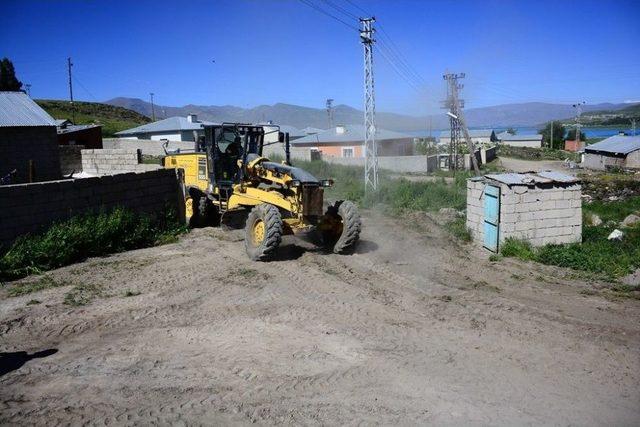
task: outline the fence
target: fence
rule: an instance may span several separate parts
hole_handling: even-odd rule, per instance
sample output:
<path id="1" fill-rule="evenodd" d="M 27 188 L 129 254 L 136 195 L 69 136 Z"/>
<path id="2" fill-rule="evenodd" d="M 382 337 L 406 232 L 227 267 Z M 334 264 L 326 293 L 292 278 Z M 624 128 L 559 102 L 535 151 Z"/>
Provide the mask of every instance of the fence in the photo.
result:
<path id="1" fill-rule="evenodd" d="M 108 175 L 131 172 L 143 172 L 163 168 L 158 164 L 141 164 L 141 151 L 136 149 L 96 149 L 94 150 L 81 150 L 82 162 L 82 171 L 92 175 Z"/>
<path id="2" fill-rule="evenodd" d="M 121 206 L 139 212 L 144 212 L 152 214 L 164 212 L 166 208 L 174 209 L 179 215 L 183 214 L 184 204 L 182 200 L 181 187 L 173 169 L 162 169 L 143 173 L 131 173 L 79 179 L 61 180 L 37 183 L 0 186 L 0 245 L 8 244 L 20 235 L 41 231 L 54 222 L 67 219 L 75 215 L 90 211 L 108 210 Z"/>

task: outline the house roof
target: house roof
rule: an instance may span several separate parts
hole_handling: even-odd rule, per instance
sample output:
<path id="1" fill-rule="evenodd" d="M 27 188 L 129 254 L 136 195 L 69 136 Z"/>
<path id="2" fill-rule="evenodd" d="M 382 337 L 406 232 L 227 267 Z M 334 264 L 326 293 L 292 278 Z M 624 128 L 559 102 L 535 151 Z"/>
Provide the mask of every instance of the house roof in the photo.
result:
<path id="1" fill-rule="evenodd" d="M 295 127 L 287 125 L 280 125 L 269 122 L 260 122 L 256 125 L 267 127 L 271 126 L 272 127 L 279 127 L 280 131 L 284 133 L 289 133 L 289 137 L 301 137 L 307 135 L 303 131 Z"/>
<path id="2" fill-rule="evenodd" d="M 513 135 L 509 134 L 505 135 L 500 134 L 501 136 L 499 139 L 503 141 L 542 141 L 542 135 L 540 134 L 517 134 Z"/>
<path id="3" fill-rule="evenodd" d="M 146 124 L 133 128 L 117 132 L 116 135 L 128 135 L 167 132 L 173 131 L 194 130 L 202 129 L 203 125 L 215 124 L 216 123 L 205 121 L 191 122 L 190 123 L 186 117 L 175 116 L 151 123 Z"/>
<path id="4" fill-rule="evenodd" d="M 626 155 L 632 152 L 640 149 L 640 136 L 633 136 L 615 135 L 597 143 L 585 147 L 585 152 L 599 152 L 617 154 L 622 154 Z"/>
<path id="5" fill-rule="evenodd" d="M 56 126 L 55 120 L 26 94 L 22 92 L 8 92 L 2 91 L 0 94 L 0 127 L 21 127 L 28 126 L 32 127 L 39 126 Z"/>
<path id="6" fill-rule="evenodd" d="M 60 134 L 70 133 L 87 129 L 94 128 L 99 128 L 102 126 L 100 125 L 88 124 L 90 125 L 68 125 L 64 128 L 59 128 L 57 132 Z"/>
<path id="7" fill-rule="evenodd" d="M 365 138 L 365 127 L 362 125 L 339 125 L 344 127 L 344 133 L 338 133 L 337 130 L 338 126 L 320 132 L 316 134 L 309 135 L 291 142 L 293 144 L 316 143 L 332 143 L 363 142 Z M 414 138 L 410 135 L 378 128 L 375 137 L 377 141 L 393 139 L 401 139 Z"/>
<path id="8" fill-rule="evenodd" d="M 316 134 L 324 131 L 324 129 L 321 129 L 313 127 L 305 127 L 305 128 L 300 130 L 306 135 Z"/>
<path id="9" fill-rule="evenodd" d="M 489 138 L 495 133 L 492 129 L 475 129 L 473 130 L 469 130 L 469 134 L 471 138 L 480 138 L 484 137 Z M 450 138 L 451 134 L 451 130 L 444 130 L 440 132 L 440 138 Z"/>

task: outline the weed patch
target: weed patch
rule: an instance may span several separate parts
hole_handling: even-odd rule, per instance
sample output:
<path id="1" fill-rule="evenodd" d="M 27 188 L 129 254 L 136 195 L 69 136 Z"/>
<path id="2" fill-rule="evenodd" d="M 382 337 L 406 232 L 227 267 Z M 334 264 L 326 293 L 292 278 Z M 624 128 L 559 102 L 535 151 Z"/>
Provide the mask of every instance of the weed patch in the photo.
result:
<path id="1" fill-rule="evenodd" d="M 56 280 L 50 276 L 44 275 L 37 278 L 33 281 L 27 281 L 15 284 L 9 289 L 8 294 L 11 297 L 15 297 L 24 295 L 46 289 L 70 285 L 70 283 Z"/>
<path id="2" fill-rule="evenodd" d="M 445 224 L 445 229 L 451 233 L 455 238 L 463 242 L 468 242 L 472 241 L 472 236 L 470 230 L 466 226 L 466 222 L 465 218 L 456 218 L 456 219 Z"/>
<path id="3" fill-rule="evenodd" d="M 32 299 L 28 301 L 26 305 L 36 305 L 41 303 L 41 301 L 34 299 Z"/>
<path id="4" fill-rule="evenodd" d="M 86 305 L 94 299 L 102 294 L 102 288 L 98 285 L 90 283 L 85 283 L 76 286 L 70 291 L 66 294 L 64 300 L 64 304 L 74 306 L 79 306 Z"/>
<path id="5" fill-rule="evenodd" d="M 135 291 L 127 290 L 124 295 L 124 297 L 131 297 L 140 295 L 142 293 L 139 291 Z"/>
<path id="6" fill-rule="evenodd" d="M 67 221 L 55 223 L 43 234 L 25 236 L 17 240 L 0 259 L 0 281 L 12 280 L 71 264 L 93 256 L 98 256 L 166 243 L 187 230 L 174 215 L 170 214 L 163 218 L 154 218 L 123 209 L 116 209 L 108 213 L 87 214 L 74 217 Z"/>

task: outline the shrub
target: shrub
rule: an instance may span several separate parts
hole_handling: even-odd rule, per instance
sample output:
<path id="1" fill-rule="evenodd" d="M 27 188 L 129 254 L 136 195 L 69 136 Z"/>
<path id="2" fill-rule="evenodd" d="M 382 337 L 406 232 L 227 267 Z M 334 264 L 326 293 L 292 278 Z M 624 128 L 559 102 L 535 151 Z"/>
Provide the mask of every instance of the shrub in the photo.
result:
<path id="1" fill-rule="evenodd" d="M 55 223 L 44 233 L 24 236 L 18 239 L 0 259 L 0 280 L 14 280 L 34 273 L 38 273 L 80 261 L 92 256 L 99 256 L 122 251 L 151 246 L 160 241 L 166 241 L 169 236 L 174 236 L 187 230 L 171 212 L 165 217 L 157 218 L 135 213 L 129 210 L 119 208 L 107 213 L 79 215 L 66 221 Z"/>

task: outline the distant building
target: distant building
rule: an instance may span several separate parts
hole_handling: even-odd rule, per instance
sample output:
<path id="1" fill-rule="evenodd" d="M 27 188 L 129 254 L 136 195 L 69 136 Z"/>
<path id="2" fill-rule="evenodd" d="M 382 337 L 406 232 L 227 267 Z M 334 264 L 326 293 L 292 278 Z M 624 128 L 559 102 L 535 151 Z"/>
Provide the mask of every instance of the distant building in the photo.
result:
<path id="1" fill-rule="evenodd" d="M 631 136 L 615 135 L 595 144 L 587 145 L 584 150 L 585 151 L 583 165 L 584 168 L 599 170 L 604 170 L 610 167 L 616 167 L 634 169 L 640 169 L 640 136 Z"/>
<path id="2" fill-rule="evenodd" d="M 469 130 L 469 134 L 472 141 L 475 145 L 490 145 L 498 141 L 494 130 L 490 129 L 477 129 L 475 130 Z M 445 130 L 440 133 L 439 140 L 439 144 L 450 144 L 451 140 L 451 130 Z M 464 144 L 464 135 L 461 131 L 461 137 Z"/>
<path id="3" fill-rule="evenodd" d="M 295 140 L 292 144 L 294 147 L 307 148 L 312 150 L 321 152 L 323 156 L 344 157 L 364 157 L 364 149 L 365 129 L 363 125 L 338 125 L 333 128 Z M 377 129 L 376 136 L 376 140 L 379 156 L 404 156 L 413 154 L 413 137 L 409 135 L 383 129 Z"/>
<path id="4" fill-rule="evenodd" d="M 268 122 L 259 123 L 257 124 L 263 126 L 265 132 L 263 152 L 263 156 L 268 157 L 278 156 L 284 158 L 285 155 L 284 144 L 278 142 L 278 132 L 287 133 L 289 134 L 289 140 L 292 141 L 304 137 L 305 133 L 299 129 L 288 125 L 277 125 L 270 121 Z"/>
<path id="5" fill-rule="evenodd" d="M 199 121 L 196 114 L 190 114 L 186 117 L 181 117 L 177 116 L 146 124 L 130 129 L 118 132 L 115 135 L 121 138 L 126 139 L 160 140 L 177 141 L 196 141 L 199 136 L 204 136 L 203 124 L 214 124 L 213 122 L 203 121 Z"/>
<path id="6" fill-rule="evenodd" d="M 521 134 L 517 134 L 513 135 L 508 133 L 501 133 L 498 140 L 501 144 L 515 147 L 519 147 L 542 148 L 542 135 L 538 134 L 527 134 L 529 135 Z"/>
<path id="7" fill-rule="evenodd" d="M 32 181 L 41 181 L 58 179 L 61 177 L 56 128 L 56 121 L 28 96 L 22 92 L 0 92 L 0 179 L 12 174 L 12 183 L 22 183 Z M 15 174 L 10 173 L 15 170 Z"/>
<path id="8" fill-rule="evenodd" d="M 83 146 L 87 149 L 99 149 L 103 148 L 102 139 L 102 127 L 99 125 L 73 125 L 67 120 L 56 120 L 56 122 L 61 124 L 57 127 L 58 141 L 58 145 L 79 145 Z"/>

